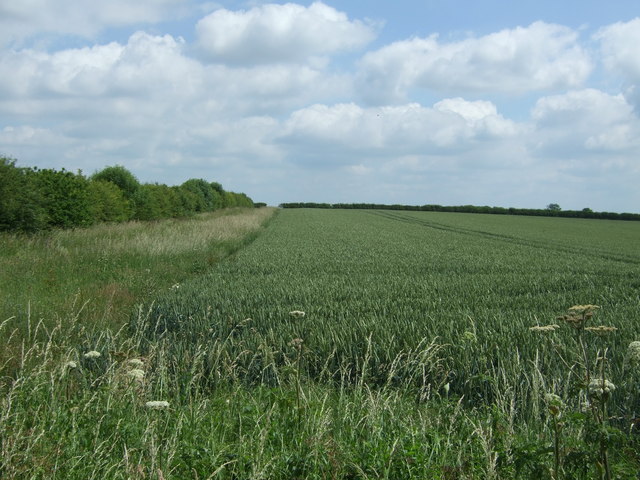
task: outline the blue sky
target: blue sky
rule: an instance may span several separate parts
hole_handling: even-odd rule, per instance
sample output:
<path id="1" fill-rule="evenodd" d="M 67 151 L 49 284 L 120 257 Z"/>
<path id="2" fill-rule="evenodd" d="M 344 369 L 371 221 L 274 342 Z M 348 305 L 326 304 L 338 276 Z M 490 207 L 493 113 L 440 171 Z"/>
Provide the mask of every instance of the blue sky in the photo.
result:
<path id="1" fill-rule="evenodd" d="M 270 204 L 297 201 L 509 206 L 539 208 L 557 202 L 563 209 L 640 212 L 640 12 L 636 1 L 527 1 L 481 0 L 293 2 L 164 0 L 87 2 L 79 0 L 0 0 L 0 154 L 17 159 L 19 165 L 95 172 L 109 165 L 124 165 L 142 181 L 179 184 L 190 178 L 203 178 Z"/>

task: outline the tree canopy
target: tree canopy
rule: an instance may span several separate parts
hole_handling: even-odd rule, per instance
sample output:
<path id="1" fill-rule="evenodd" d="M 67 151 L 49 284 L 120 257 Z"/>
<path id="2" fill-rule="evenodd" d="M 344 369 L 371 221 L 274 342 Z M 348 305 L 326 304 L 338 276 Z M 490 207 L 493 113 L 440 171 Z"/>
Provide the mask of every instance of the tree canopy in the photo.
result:
<path id="1" fill-rule="evenodd" d="M 188 180 L 179 186 L 169 186 L 162 184 L 141 184 L 135 176 L 123 166 L 109 166 L 87 178 L 80 172 L 75 173 L 63 170 L 16 167 L 15 159 L 0 157 L 0 231 L 36 232 L 44 229 L 81 227 L 102 222 L 121 222 L 131 220 L 155 220 L 172 217 L 183 217 L 229 207 L 254 207 L 252 200 L 243 193 L 225 191 L 219 183 L 198 179 Z"/>

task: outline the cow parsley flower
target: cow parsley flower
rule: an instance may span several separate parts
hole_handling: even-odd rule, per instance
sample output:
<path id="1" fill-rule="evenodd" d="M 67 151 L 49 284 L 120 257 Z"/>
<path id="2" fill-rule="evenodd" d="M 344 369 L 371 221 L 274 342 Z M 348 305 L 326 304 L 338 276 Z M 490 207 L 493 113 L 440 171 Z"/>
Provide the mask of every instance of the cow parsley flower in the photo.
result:
<path id="1" fill-rule="evenodd" d="M 289 315 L 294 318 L 302 318 L 306 315 L 304 311 L 296 310 L 290 312 L 289 311 Z"/>
<path id="2" fill-rule="evenodd" d="M 616 331 L 617 329 L 616 327 L 608 326 L 600 325 L 602 326 L 592 327 L 587 327 L 586 326 L 585 331 L 589 331 L 593 333 L 595 333 L 600 336 L 604 336 L 608 334 Z"/>
<path id="3" fill-rule="evenodd" d="M 534 326 L 529 328 L 530 331 L 537 332 L 552 332 L 559 328 L 561 328 L 556 324 L 551 324 L 553 325 L 538 326 Z"/>
<path id="4" fill-rule="evenodd" d="M 77 363 L 74 361 L 67 361 L 65 365 L 67 368 L 72 369 L 77 368 Z"/>
<path id="5" fill-rule="evenodd" d="M 90 358 L 98 358 L 101 356 L 100 352 L 93 350 L 84 354 L 84 357 L 89 359 Z"/>
<path id="6" fill-rule="evenodd" d="M 140 359 L 136 358 L 132 358 L 127 361 L 128 365 L 135 368 L 140 368 L 144 366 L 144 362 Z"/>
<path id="7" fill-rule="evenodd" d="M 145 372 L 141 369 L 133 369 L 128 372 L 127 373 L 127 377 L 128 376 L 135 380 L 142 382 L 144 379 Z"/>
<path id="8" fill-rule="evenodd" d="M 170 404 L 166 401 L 150 401 L 146 402 L 145 406 L 150 409 L 164 409 L 169 408 Z"/>
<path id="9" fill-rule="evenodd" d="M 588 390 L 590 395 L 598 398 L 603 396 L 603 395 L 607 396 L 616 389 L 614 384 L 608 380 L 596 379 L 592 379 L 588 386 Z"/>
<path id="10" fill-rule="evenodd" d="M 629 344 L 627 352 L 627 361 L 632 365 L 640 365 L 640 341 L 634 341 Z"/>

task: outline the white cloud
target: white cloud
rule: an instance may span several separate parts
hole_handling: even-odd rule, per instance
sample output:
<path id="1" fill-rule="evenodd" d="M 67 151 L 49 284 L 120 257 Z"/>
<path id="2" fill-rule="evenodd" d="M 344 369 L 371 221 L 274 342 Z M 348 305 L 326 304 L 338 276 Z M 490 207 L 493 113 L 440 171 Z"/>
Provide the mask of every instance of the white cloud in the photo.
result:
<path id="1" fill-rule="evenodd" d="M 346 15 L 321 2 L 314 2 L 308 8 L 294 3 L 282 4 L 267 4 L 244 11 L 217 10 L 198 22 L 197 29 L 199 46 L 207 58 L 215 62 L 237 64 L 260 64 L 284 62 L 305 62 L 317 56 L 322 56 L 341 51 L 357 49 L 369 43 L 376 35 L 372 26 L 358 20 L 350 21 Z"/>
<path id="2" fill-rule="evenodd" d="M 638 52 L 638 46 L 640 43 L 640 17 L 628 22 L 619 22 L 600 29 L 595 38 L 601 42 L 601 47 L 604 63 L 610 68 L 620 71 L 628 77 L 636 81 L 640 81 L 640 56 Z"/>
<path id="3" fill-rule="evenodd" d="M 364 108 L 352 103 L 329 106 L 318 104 L 293 112 L 285 124 L 279 141 L 303 151 L 304 155 L 312 157 L 334 155 L 337 161 L 352 161 L 351 156 L 355 153 L 373 158 L 378 157 L 417 154 L 449 154 L 477 148 L 479 143 L 492 139 L 498 143 L 518 133 L 520 127 L 499 115 L 494 105 L 488 101 L 469 102 L 459 98 L 444 100 L 429 108 L 416 103 L 394 106 Z"/>
<path id="4" fill-rule="evenodd" d="M 446 43 L 439 42 L 437 35 L 396 42 L 363 56 L 360 67 L 359 81 L 367 99 L 374 102 L 403 101 L 411 88 L 421 88 L 444 92 L 492 92 L 517 94 L 540 90 L 557 89 L 580 86 L 587 79 L 592 67 L 590 58 L 584 49 L 579 46 L 577 33 L 566 27 L 539 22 L 527 26 L 505 30 L 481 37 Z"/>
<path id="5" fill-rule="evenodd" d="M 640 43 L 640 16 L 628 22 L 619 22 L 600 29 L 594 37 L 601 45 L 601 53 L 603 62 L 608 69 L 621 75 L 624 80 L 624 93 L 628 101 L 635 106 L 636 111 L 640 112 L 640 56 L 637 51 Z"/>
<path id="6" fill-rule="evenodd" d="M 635 151 L 637 154 L 640 146 L 640 121 L 634 114 L 631 106 L 621 94 L 611 95 L 595 89 L 584 89 L 560 95 L 545 97 L 538 100 L 532 112 L 532 117 L 536 126 L 536 133 L 533 139 L 537 144 L 535 148 L 541 155 L 570 158 L 583 158 L 590 153 L 606 152 L 610 153 Z"/>
<path id="7" fill-rule="evenodd" d="M 120 0 L 98 1 L 70 0 L 21 0 L 19 1 L 4 1 L 0 3 L 0 43 L 15 42 L 21 43 L 33 35 L 52 34 L 72 34 L 84 37 L 92 37 L 106 28 L 147 23 L 154 23 L 168 18 L 182 15 L 186 12 L 188 0 L 150 0 L 140 1 Z"/>

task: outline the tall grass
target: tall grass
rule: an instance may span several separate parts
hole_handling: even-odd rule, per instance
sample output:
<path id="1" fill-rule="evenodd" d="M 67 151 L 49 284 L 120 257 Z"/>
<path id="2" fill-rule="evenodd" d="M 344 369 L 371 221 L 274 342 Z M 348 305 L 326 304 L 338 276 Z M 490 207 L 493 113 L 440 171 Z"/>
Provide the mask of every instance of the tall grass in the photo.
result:
<path id="1" fill-rule="evenodd" d="M 84 324 L 117 329 L 127 321 L 135 304 L 148 299 L 151 294 L 178 284 L 196 273 L 204 272 L 254 238 L 257 232 L 274 213 L 274 208 L 221 210 L 187 219 L 100 225 L 86 229 L 60 230 L 32 236 L 5 234 L 0 235 L 0 319 L 7 322 L 5 328 L 14 340 L 29 337 L 30 330 L 41 321 L 50 328 L 60 318 L 66 318 L 70 315 L 77 316 Z"/>

